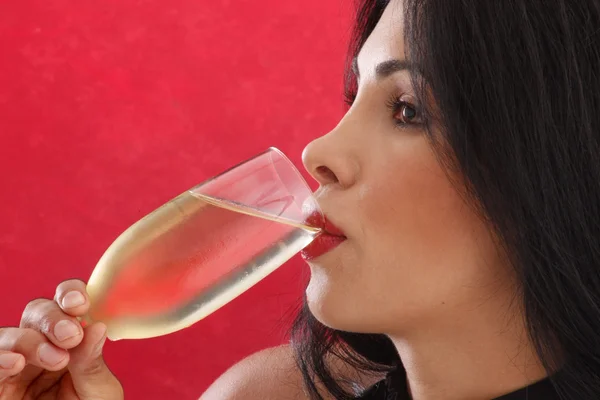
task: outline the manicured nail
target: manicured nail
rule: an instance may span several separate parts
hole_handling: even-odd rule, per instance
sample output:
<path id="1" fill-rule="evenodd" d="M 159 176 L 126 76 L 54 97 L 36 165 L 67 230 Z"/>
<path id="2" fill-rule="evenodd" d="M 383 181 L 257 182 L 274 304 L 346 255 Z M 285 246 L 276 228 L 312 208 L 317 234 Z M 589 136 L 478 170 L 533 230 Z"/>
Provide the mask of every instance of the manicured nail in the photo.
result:
<path id="1" fill-rule="evenodd" d="M 82 305 L 85 304 L 85 298 L 82 293 L 81 293 L 77 291 L 73 291 L 69 292 L 63 297 L 62 304 L 64 308 L 74 308 Z"/>
<path id="2" fill-rule="evenodd" d="M 63 341 L 79 335 L 81 333 L 78 327 L 72 322 L 68 320 L 61 320 L 55 325 L 54 330 L 54 335 L 58 341 Z"/>
<path id="3" fill-rule="evenodd" d="M 0 354 L 0 367 L 6 369 L 10 369 L 14 367 L 14 366 L 21 357 L 19 354 Z"/>
<path id="4" fill-rule="evenodd" d="M 39 347 L 38 354 L 42 362 L 50 366 L 56 365 L 65 359 L 66 353 L 58 350 L 48 343 L 44 343 Z"/>

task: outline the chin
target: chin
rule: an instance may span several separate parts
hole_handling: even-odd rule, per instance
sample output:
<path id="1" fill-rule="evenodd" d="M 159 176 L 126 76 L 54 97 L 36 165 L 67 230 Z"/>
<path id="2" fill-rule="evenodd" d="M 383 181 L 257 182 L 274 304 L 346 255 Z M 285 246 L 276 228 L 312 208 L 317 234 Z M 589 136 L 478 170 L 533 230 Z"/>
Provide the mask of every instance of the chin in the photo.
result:
<path id="1" fill-rule="evenodd" d="M 313 272 L 310 281 L 306 290 L 306 299 L 308 307 L 315 318 L 324 325 L 333 329 L 351 332 L 362 333 L 367 333 L 370 324 L 367 316 L 361 311 L 369 308 L 367 303 L 361 300 L 355 291 L 352 297 L 347 296 L 353 291 L 345 290 L 339 287 L 332 286 L 330 281 L 324 277 Z M 362 303 L 362 307 L 357 306 Z"/>

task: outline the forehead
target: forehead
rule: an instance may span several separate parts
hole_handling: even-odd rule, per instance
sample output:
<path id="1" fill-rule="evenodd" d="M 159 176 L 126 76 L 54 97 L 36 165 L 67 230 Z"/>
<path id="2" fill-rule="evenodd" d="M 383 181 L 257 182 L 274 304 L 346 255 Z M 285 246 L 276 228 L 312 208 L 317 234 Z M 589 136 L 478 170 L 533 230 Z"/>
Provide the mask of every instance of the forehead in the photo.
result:
<path id="1" fill-rule="evenodd" d="M 404 16 L 402 0 L 392 0 L 386 8 L 381 18 L 371 34 L 366 41 L 361 49 L 357 59 L 359 68 L 362 76 L 368 75 L 373 76 L 375 67 L 377 64 L 390 59 L 405 60 L 404 43 Z"/>

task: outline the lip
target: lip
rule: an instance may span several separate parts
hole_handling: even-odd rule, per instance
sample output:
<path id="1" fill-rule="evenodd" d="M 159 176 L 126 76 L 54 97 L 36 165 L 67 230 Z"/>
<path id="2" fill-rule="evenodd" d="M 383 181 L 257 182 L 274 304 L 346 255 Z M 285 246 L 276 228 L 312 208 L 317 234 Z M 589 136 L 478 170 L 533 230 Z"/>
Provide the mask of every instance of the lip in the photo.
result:
<path id="1" fill-rule="evenodd" d="M 322 229 L 322 232 L 306 247 L 301 252 L 302 258 L 306 261 L 311 261 L 331 251 L 347 239 L 342 230 L 335 226 L 331 221 L 326 218 L 321 218 L 320 214 L 313 214 L 306 219 L 306 223 L 312 226 L 318 227 Z"/>

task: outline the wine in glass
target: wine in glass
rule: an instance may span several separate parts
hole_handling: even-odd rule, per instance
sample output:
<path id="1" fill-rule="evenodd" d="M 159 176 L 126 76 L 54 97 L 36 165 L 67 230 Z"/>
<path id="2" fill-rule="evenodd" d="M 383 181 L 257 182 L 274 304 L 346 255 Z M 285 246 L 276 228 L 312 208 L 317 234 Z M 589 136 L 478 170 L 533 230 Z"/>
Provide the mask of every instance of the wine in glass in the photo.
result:
<path id="1" fill-rule="evenodd" d="M 175 332 L 191 325 L 218 309 L 251 287 L 307 246 L 322 230 L 323 216 L 308 186 L 294 165 L 277 148 L 270 149 L 181 194 L 137 222 L 120 235 L 101 257 L 88 282 L 91 310 L 82 322 L 102 321 L 108 326 L 108 336 L 111 340 L 150 338 Z"/>

